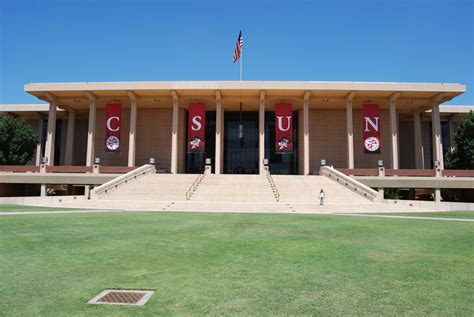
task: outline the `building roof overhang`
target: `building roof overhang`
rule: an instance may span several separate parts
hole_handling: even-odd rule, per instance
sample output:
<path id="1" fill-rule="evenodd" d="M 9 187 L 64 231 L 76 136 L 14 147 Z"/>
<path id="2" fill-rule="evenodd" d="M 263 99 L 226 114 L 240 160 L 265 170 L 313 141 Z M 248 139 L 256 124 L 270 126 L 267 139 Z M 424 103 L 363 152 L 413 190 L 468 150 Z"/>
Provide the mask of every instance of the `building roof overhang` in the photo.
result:
<path id="1" fill-rule="evenodd" d="M 181 106 L 193 101 L 202 101 L 207 103 L 211 106 L 215 104 L 215 92 L 220 91 L 223 104 L 227 107 L 236 106 L 240 101 L 257 105 L 261 91 L 265 91 L 266 100 L 270 102 L 286 101 L 295 102 L 296 107 L 301 107 L 305 93 L 309 92 L 312 105 L 317 107 L 336 108 L 345 107 L 346 96 L 355 91 L 354 108 L 358 108 L 362 102 L 380 102 L 382 107 L 394 93 L 400 93 L 397 108 L 401 110 L 410 110 L 428 106 L 433 98 L 442 94 L 441 102 L 445 102 L 465 92 L 467 87 L 461 84 L 453 83 L 409 83 L 387 82 L 335 82 L 313 81 L 164 81 L 162 82 L 88 82 L 66 83 L 31 83 L 25 85 L 25 91 L 43 100 L 48 100 L 48 94 L 56 99 L 59 107 L 78 109 L 87 109 L 89 104 L 85 92 L 90 92 L 103 102 L 118 101 L 123 102 L 126 107 L 129 102 L 128 92 L 132 91 L 140 99 L 139 107 L 156 107 L 169 106 L 172 99 L 171 92 L 175 91 L 179 98 Z"/>
<path id="2" fill-rule="evenodd" d="M 34 120 L 47 117 L 49 112 L 49 104 L 0 104 L 0 113 L 7 113 L 16 116 L 22 117 L 22 118 Z M 62 117 L 61 113 L 65 111 L 57 107 L 57 111 L 59 112 L 59 117 Z"/>

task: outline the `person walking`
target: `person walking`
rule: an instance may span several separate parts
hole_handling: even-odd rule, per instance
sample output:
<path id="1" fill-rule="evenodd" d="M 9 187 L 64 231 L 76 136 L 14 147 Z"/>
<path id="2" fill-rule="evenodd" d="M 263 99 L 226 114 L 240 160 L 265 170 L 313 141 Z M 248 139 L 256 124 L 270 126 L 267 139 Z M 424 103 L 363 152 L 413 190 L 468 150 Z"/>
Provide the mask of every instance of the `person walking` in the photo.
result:
<path id="1" fill-rule="evenodd" d="M 324 203 L 325 194 L 323 189 L 321 189 L 319 194 L 320 204 L 321 205 L 325 204 Z"/>

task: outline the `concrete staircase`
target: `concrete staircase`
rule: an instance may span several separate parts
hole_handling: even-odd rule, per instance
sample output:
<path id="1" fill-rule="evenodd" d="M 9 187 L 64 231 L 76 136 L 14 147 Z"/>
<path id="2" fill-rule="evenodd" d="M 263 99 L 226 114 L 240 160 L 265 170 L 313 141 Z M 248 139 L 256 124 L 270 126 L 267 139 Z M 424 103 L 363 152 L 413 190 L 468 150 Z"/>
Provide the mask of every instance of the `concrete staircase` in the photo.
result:
<path id="1" fill-rule="evenodd" d="M 217 175 L 207 174 L 197 182 L 198 174 L 155 174 L 154 169 L 146 168 L 140 171 L 123 176 L 107 183 L 96 189 L 90 200 L 60 202 L 63 207 L 79 206 L 85 208 L 135 210 L 166 211 L 229 212 L 316 213 L 402 211 L 417 210 L 413 207 L 404 207 L 379 203 L 363 197 L 364 193 L 363 189 L 356 183 L 357 190 L 351 185 L 347 184 L 353 180 L 345 179 L 341 182 L 341 175 L 333 175 L 334 171 L 330 170 L 326 176 L 259 175 Z M 326 194 L 325 205 L 319 206 L 319 190 L 323 188 Z M 187 201 L 186 192 L 195 184 L 191 193 Z M 279 192 L 279 202 L 275 195 Z M 276 187 L 272 189 L 272 180 Z"/>
<path id="2" fill-rule="evenodd" d="M 214 203 L 278 203 L 268 178 L 262 175 L 216 175 L 210 174 L 204 176 L 191 195 L 189 201 L 193 202 Z M 100 195 L 95 196 L 93 200 L 128 201 L 148 201 L 181 202 L 186 201 L 186 193 L 197 177 L 197 174 L 149 174 L 116 187 Z M 326 195 L 325 203 L 330 204 L 368 204 L 372 202 L 338 183 L 324 176 L 273 175 L 273 180 L 279 193 L 279 203 L 286 203 L 311 204 L 319 203 L 319 190 L 324 189 Z"/>
<path id="3" fill-rule="evenodd" d="M 311 176 L 289 175 L 272 175 L 272 177 L 280 194 L 280 202 L 301 203 L 319 203 L 319 193 L 322 188 L 325 193 L 325 203 L 330 204 L 336 203 L 341 204 L 347 203 L 349 204 L 372 203 L 369 200 L 356 193 L 336 182 L 324 176 Z"/>
<path id="4" fill-rule="evenodd" d="M 96 197 L 96 199 L 103 200 L 112 200 L 145 201 L 186 201 L 185 193 L 196 178 L 198 174 L 149 174 L 126 184 L 121 185 L 106 193 Z"/>
<path id="5" fill-rule="evenodd" d="M 243 203 L 250 203 L 254 202 L 263 203 L 275 203 L 276 201 L 274 194 L 266 177 L 258 175 L 214 175 L 206 175 L 191 197 L 190 201 L 195 202 L 227 202 L 232 203 L 236 202 Z"/>

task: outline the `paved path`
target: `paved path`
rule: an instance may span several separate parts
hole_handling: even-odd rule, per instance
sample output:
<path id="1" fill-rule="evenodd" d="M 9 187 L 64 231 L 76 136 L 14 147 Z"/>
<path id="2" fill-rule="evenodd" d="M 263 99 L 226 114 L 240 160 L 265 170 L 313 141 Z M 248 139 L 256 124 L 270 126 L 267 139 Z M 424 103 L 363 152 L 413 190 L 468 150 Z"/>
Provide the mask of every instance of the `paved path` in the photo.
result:
<path id="1" fill-rule="evenodd" d="M 474 222 L 474 219 L 460 218 L 448 218 L 434 217 L 412 216 L 387 215 L 382 215 L 360 214 L 354 214 L 340 213 L 336 215 L 347 216 L 353 216 L 366 217 L 387 218 L 401 219 L 420 220 L 430 220 L 449 221 L 453 221 L 470 222 Z"/>
<path id="2" fill-rule="evenodd" d="M 321 212 L 302 212 L 295 211 L 291 212 L 287 212 L 285 213 L 300 214 L 314 214 L 318 215 L 339 216 L 350 216 L 363 217 L 384 218 L 403 219 L 414 220 L 423 220 L 446 221 L 469 222 L 474 222 L 474 219 L 460 218 L 453 218 L 431 217 L 414 216 L 384 215 L 365 214 L 345 213 Z M 127 210 L 114 210 L 98 209 L 96 210 L 66 210 L 44 211 L 29 211 L 7 212 L 0 212 L 0 216 L 36 215 L 78 214 L 86 213 L 113 213 L 136 212 L 161 212 L 159 211 L 149 211 Z M 238 211 L 234 212 L 230 213 L 243 213 Z M 261 212 L 270 214 L 274 212 L 272 212 Z M 257 212 L 249 212 L 252 213 L 259 213 Z M 196 212 L 202 212 L 201 210 Z M 281 212 L 275 212 L 278 213 L 283 213 Z"/>
<path id="3" fill-rule="evenodd" d="M 43 211 L 26 211 L 4 212 L 0 212 L 0 216 L 6 216 L 27 215 L 42 215 L 63 214 L 71 214 L 92 213 L 110 213 L 129 212 L 131 211 L 126 210 L 109 210 L 103 209 L 99 210 L 65 210 Z"/>

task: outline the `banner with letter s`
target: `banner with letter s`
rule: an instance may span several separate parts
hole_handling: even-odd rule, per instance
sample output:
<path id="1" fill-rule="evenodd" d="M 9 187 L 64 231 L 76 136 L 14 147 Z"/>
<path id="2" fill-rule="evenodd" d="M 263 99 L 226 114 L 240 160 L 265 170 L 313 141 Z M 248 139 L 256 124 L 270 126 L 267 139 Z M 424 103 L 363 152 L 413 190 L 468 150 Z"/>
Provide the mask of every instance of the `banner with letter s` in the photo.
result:
<path id="1" fill-rule="evenodd" d="M 379 104 L 363 104 L 363 130 L 364 152 L 367 153 L 380 153 L 381 149 L 380 130 L 380 109 Z"/>
<path id="2" fill-rule="evenodd" d="M 106 151 L 111 152 L 120 152 L 121 131 L 120 133 L 121 127 L 121 120 L 122 104 L 106 104 L 105 114 L 105 145 Z"/>
<path id="3" fill-rule="evenodd" d="M 293 138 L 292 105 L 291 103 L 280 103 L 275 105 L 275 153 L 293 153 Z"/>
<path id="4" fill-rule="evenodd" d="M 205 153 L 205 103 L 189 103 L 188 122 L 188 138 L 187 147 L 188 153 Z"/>

